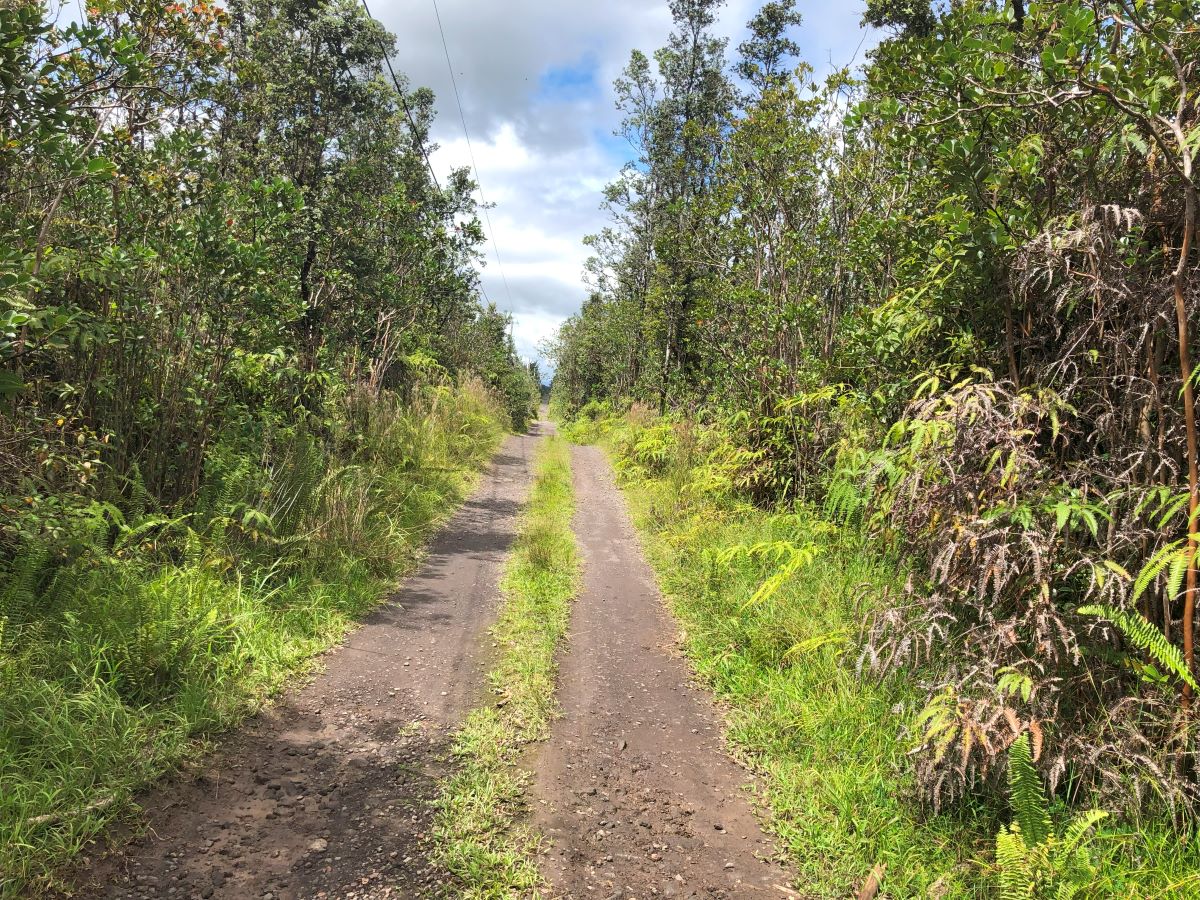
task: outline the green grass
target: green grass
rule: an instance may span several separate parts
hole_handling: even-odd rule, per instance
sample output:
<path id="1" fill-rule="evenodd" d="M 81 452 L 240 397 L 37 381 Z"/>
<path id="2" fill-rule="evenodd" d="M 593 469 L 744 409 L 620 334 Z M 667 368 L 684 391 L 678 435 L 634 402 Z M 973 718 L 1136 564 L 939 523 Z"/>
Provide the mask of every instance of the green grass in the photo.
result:
<path id="1" fill-rule="evenodd" d="M 560 438 L 551 437 L 539 453 L 531 499 L 502 582 L 505 602 L 492 632 L 499 647 L 499 659 L 489 676 L 498 701 L 474 710 L 454 738 L 452 749 L 456 770 L 441 786 L 431 841 L 433 860 L 454 877 L 452 896 L 466 898 L 501 898 L 533 894 L 543 883 L 532 858 L 537 838 L 520 822 L 527 774 L 519 769 L 516 759 L 528 743 L 546 738 L 558 708 L 555 700 L 556 650 L 567 629 L 571 599 L 576 591 L 579 565 L 571 523 L 573 508 L 569 447 Z"/>
<path id="2" fill-rule="evenodd" d="M 887 865 L 882 894 L 892 898 L 997 897 L 993 866 L 994 835 L 1010 811 L 978 799 L 937 816 L 918 804 L 911 780 L 905 726 L 920 709 L 921 699 L 912 681 L 900 676 L 883 682 L 858 674 L 859 631 L 874 607 L 899 594 L 897 565 L 852 531 L 834 526 L 810 511 L 776 514 L 737 501 L 712 461 L 720 454 L 669 449 L 666 458 L 645 452 L 657 430 L 613 419 L 579 424 L 566 431 L 576 438 L 604 440 L 613 456 L 658 581 L 685 635 L 685 649 L 698 675 L 725 704 L 730 748 L 760 774 L 762 811 L 796 874 L 795 887 L 807 897 L 852 897 L 877 863 Z M 1109 820 L 1092 845 L 1097 874 L 1080 897 L 1200 897 L 1197 838 L 1184 840 L 1163 823 L 1122 824 Z M 791 558 L 802 561 L 793 574 L 764 591 L 763 587 Z M 1055 817 L 1070 818 L 1060 803 Z"/>
<path id="3" fill-rule="evenodd" d="M 252 455 L 233 450 L 210 513 L 139 531 L 137 541 L 94 540 L 81 551 L 27 547 L 0 581 L 0 897 L 34 894 L 58 885 L 56 873 L 113 820 L 135 812 L 130 799 L 151 781 L 203 752 L 206 737 L 235 725 L 312 664 L 314 657 L 338 641 L 417 562 L 423 539 L 460 500 L 500 438 L 500 414 L 489 399 L 469 388 L 435 390 L 426 402 L 407 408 L 386 397 L 358 410 L 364 421 L 348 430 L 335 453 L 277 450 L 284 460 L 308 455 L 310 465 L 277 464 L 268 478 Z M 268 537 L 244 527 L 245 513 L 226 515 L 235 493 L 275 510 L 277 532 Z M 283 507 L 292 511 L 293 528 L 279 530 Z M 282 491 L 289 502 L 272 506 Z"/>
<path id="4" fill-rule="evenodd" d="M 886 890 L 888 897 L 983 896 L 972 860 L 989 846 L 990 834 L 976 818 L 925 818 L 908 798 L 899 711 L 911 711 L 916 698 L 902 683 L 883 684 L 857 677 L 854 650 L 860 600 L 892 577 L 885 566 L 802 515 L 773 516 L 756 509 L 707 505 L 681 511 L 667 482 L 644 480 L 625 485 L 661 586 L 685 634 L 685 648 L 699 676 L 728 707 L 728 737 L 736 753 L 761 774 L 767 817 L 795 870 L 797 887 L 810 896 L 843 897 L 854 892 L 878 862 L 887 865 Z M 724 552 L 763 543 L 815 548 L 816 556 L 770 596 L 751 605 L 746 603 L 777 566 L 773 560 Z"/>

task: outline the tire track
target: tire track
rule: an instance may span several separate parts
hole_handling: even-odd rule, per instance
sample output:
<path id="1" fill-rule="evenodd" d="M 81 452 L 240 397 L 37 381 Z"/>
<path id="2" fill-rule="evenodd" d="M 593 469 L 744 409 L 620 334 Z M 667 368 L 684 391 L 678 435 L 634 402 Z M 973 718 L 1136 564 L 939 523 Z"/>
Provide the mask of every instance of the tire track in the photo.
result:
<path id="1" fill-rule="evenodd" d="M 533 761 L 535 823 L 551 841 L 538 862 L 556 894 L 569 897 L 644 898 L 654 897 L 775 898 L 793 896 L 786 873 L 774 861 L 774 845 L 763 833 L 742 788 L 750 777 L 724 751 L 719 716 L 705 695 L 690 685 L 687 665 L 674 650 L 675 628 L 662 602 L 606 458 L 596 447 L 579 447 L 573 455 L 577 511 L 574 525 L 583 557 L 583 588 L 575 603 L 567 653 L 561 665 L 559 695 L 564 714 Z"/>
<path id="2" fill-rule="evenodd" d="M 419 896 L 441 877 L 425 863 L 423 844 L 451 730 L 485 692 L 485 632 L 495 616 L 500 572 L 530 488 L 532 449 L 540 437 L 539 425 L 529 434 L 507 438 L 474 493 L 433 540 L 423 565 L 394 595 L 324 659 L 324 672 L 248 723 L 205 761 L 200 774 L 164 783 L 142 800 L 146 833 L 79 872 L 77 896 L 115 898 L 225 898 L 275 900 Z"/>

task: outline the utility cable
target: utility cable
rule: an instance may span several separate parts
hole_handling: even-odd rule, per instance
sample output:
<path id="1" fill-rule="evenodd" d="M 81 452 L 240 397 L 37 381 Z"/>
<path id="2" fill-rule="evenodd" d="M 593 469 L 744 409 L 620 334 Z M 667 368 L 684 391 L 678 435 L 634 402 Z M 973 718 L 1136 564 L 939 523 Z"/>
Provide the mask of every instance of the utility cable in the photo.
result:
<path id="1" fill-rule="evenodd" d="M 390 72 L 402 105 L 415 136 L 416 129 L 411 113 L 407 104 L 404 100 L 404 96 L 390 62 L 387 58 L 385 48 L 381 45 L 385 61 Z M 418 146 L 424 159 L 430 175 L 439 192 L 441 188 L 428 156 L 425 151 L 424 145 L 418 142 Z M 486 300 L 491 305 L 490 299 L 481 281 L 478 287 Z M 345 73 L 351 80 L 356 80 L 354 74 L 349 68 L 344 68 Z M 365 1 L 363 0 L 363 5 L 369 17 L 371 15 Z"/>
<path id="2" fill-rule="evenodd" d="M 453 91 L 459 111 L 463 132 L 481 200 L 481 206 L 488 229 L 490 239 L 496 259 L 498 268 L 508 301 L 510 318 L 510 324 L 514 309 L 511 292 L 504 271 L 498 246 L 488 210 L 488 206 L 478 168 L 475 159 L 460 94 L 457 85 L 453 66 L 437 1 L 433 0 L 433 5 L 450 77 Z"/>
<path id="3" fill-rule="evenodd" d="M 437 190 L 441 192 L 440 184 L 433 168 L 424 144 L 418 137 L 419 133 L 410 107 L 394 70 L 383 38 L 381 33 L 379 40 L 381 53 L 397 93 L 398 98 L 403 109 L 413 134 L 413 138 L 425 162 L 430 175 Z M 361 0 L 364 9 L 369 19 L 382 29 L 382 25 L 373 15 L 366 0 Z"/>

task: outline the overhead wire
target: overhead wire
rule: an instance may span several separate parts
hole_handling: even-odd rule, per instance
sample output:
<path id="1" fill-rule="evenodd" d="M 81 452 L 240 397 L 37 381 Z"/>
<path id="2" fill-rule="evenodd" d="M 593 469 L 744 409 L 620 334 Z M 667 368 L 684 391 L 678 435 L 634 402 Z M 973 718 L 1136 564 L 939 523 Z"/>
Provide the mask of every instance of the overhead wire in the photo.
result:
<path id="1" fill-rule="evenodd" d="M 398 97 L 413 134 L 415 142 L 424 160 L 432 180 L 439 193 L 441 192 L 440 183 L 433 168 L 423 141 L 416 138 L 419 132 L 411 109 L 405 97 L 405 93 L 393 68 L 385 42 L 381 33 L 379 40 L 381 54 L 390 75 Z M 366 0 L 361 0 L 364 9 L 369 19 L 377 25 L 381 25 L 373 15 Z"/>
<path id="2" fill-rule="evenodd" d="M 433 0 L 435 15 L 462 127 L 475 177 L 490 241 L 508 302 L 510 329 L 514 310 L 514 306 L 495 235 L 495 230 L 491 222 L 486 197 L 475 159 L 459 91 L 440 13 L 436 0 Z M 384 41 L 381 35 L 379 41 L 382 56 L 407 119 L 415 137 L 418 131 L 414 117 L 393 67 Z M 417 145 L 432 179 L 440 193 L 441 187 L 423 142 L 417 141 Z M 374 23 L 380 24 L 373 14 L 366 0 L 361 0 L 365 12 Z M 479 287 L 487 304 L 493 305 L 481 279 Z"/>
<path id="3" fill-rule="evenodd" d="M 515 311 L 511 291 L 508 284 L 495 235 L 495 230 L 490 220 L 488 205 L 474 155 L 471 140 L 448 46 L 437 0 L 432 0 L 446 61 L 468 151 L 481 201 L 481 206 L 501 279 L 508 302 L 510 322 Z"/>

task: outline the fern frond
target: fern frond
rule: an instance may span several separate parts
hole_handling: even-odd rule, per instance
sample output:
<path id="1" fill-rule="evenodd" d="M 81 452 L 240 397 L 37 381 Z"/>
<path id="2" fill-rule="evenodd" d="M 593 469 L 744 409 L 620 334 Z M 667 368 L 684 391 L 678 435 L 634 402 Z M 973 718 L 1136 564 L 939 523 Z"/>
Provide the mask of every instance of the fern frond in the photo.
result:
<path id="1" fill-rule="evenodd" d="M 131 521 L 137 521 L 143 518 L 154 505 L 154 501 L 145 485 L 144 478 L 138 465 L 134 463 L 129 474 L 127 482 L 129 497 L 128 503 Z"/>
<path id="2" fill-rule="evenodd" d="M 50 553 L 48 546 L 31 542 L 25 544 L 5 568 L 0 568 L 0 619 L 8 619 L 11 626 L 26 622 L 36 609 L 46 574 L 49 569 Z"/>
<path id="3" fill-rule="evenodd" d="M 813 652 L 828 645 L 842 646 L 849 642 L 849 635 L 843 630 L 838 630 L 816 635 L 795 644 L 784 653 L 784 658 L 787 658 Z"/>
<path id="4" fill-rule="evenodd" d="M 1000 896 L 1001 900 L 1035 900 L 1035 874 L 1028 848 L 1021 834 L 1019 825 L 1014 824 L 1012 828 L 1001 826 L 996 838 L 996 860 L 998 869 Z"/>
<path id="5" fill-rule="evenodd" d="M 1181 680 L 1195 691 L 1200 692 L 1200 686 L 1190 671 L 1179 649 L 1169 641 L 1159 629 L 1139 613 L 1117 609 L 1106 605 L 1089 605 L 1078 608 L 1080 614 L 1100 617 L 1111 621 L 1127 640 L 1177 676 Z"/>
<path id="6" fill-rule="evenodd" d="M 1085 838 L 1092 829 L 1109 814 L 1105 811 L 1097 809 L 1091 809 L 1074 818 L 1065 832 L 1060 845 L 1060 852 L 1066 854 L 1074 854 L 1082 845 Z"/>
<path id="7" fill-rule="evenodd" d="M 169 530 L 193 517 L 196 513 L 189 513 L 176 517 L 154 515 L 144 519 L 134 526 L 122 526 L 114 545 L 114 550 L 132 546 L 153 530 L 161 528 L 165 531 Z"/>
<path id="8" fill-rule="evenodd" d="M 1176 553 L 1171 559 L 1167 582 L 1167 597 L 1172 599 L 1178 596 L 1183 584 L 1187 569 L 1188 552 L 1186 548 Z"/>
<path id="9" fill-rule="evenodd" d="M 1021 832 L 1031 844 L 1043 844 L 1052 833 L 1052 825 L 1041 780 L 1034 765 L 1032 751 L 1028 734 L 1021 734 L 1009 749 L 1009 771 L 1010 803 L 1013 809 L 1015 821 L 1019 824 Z"/>

